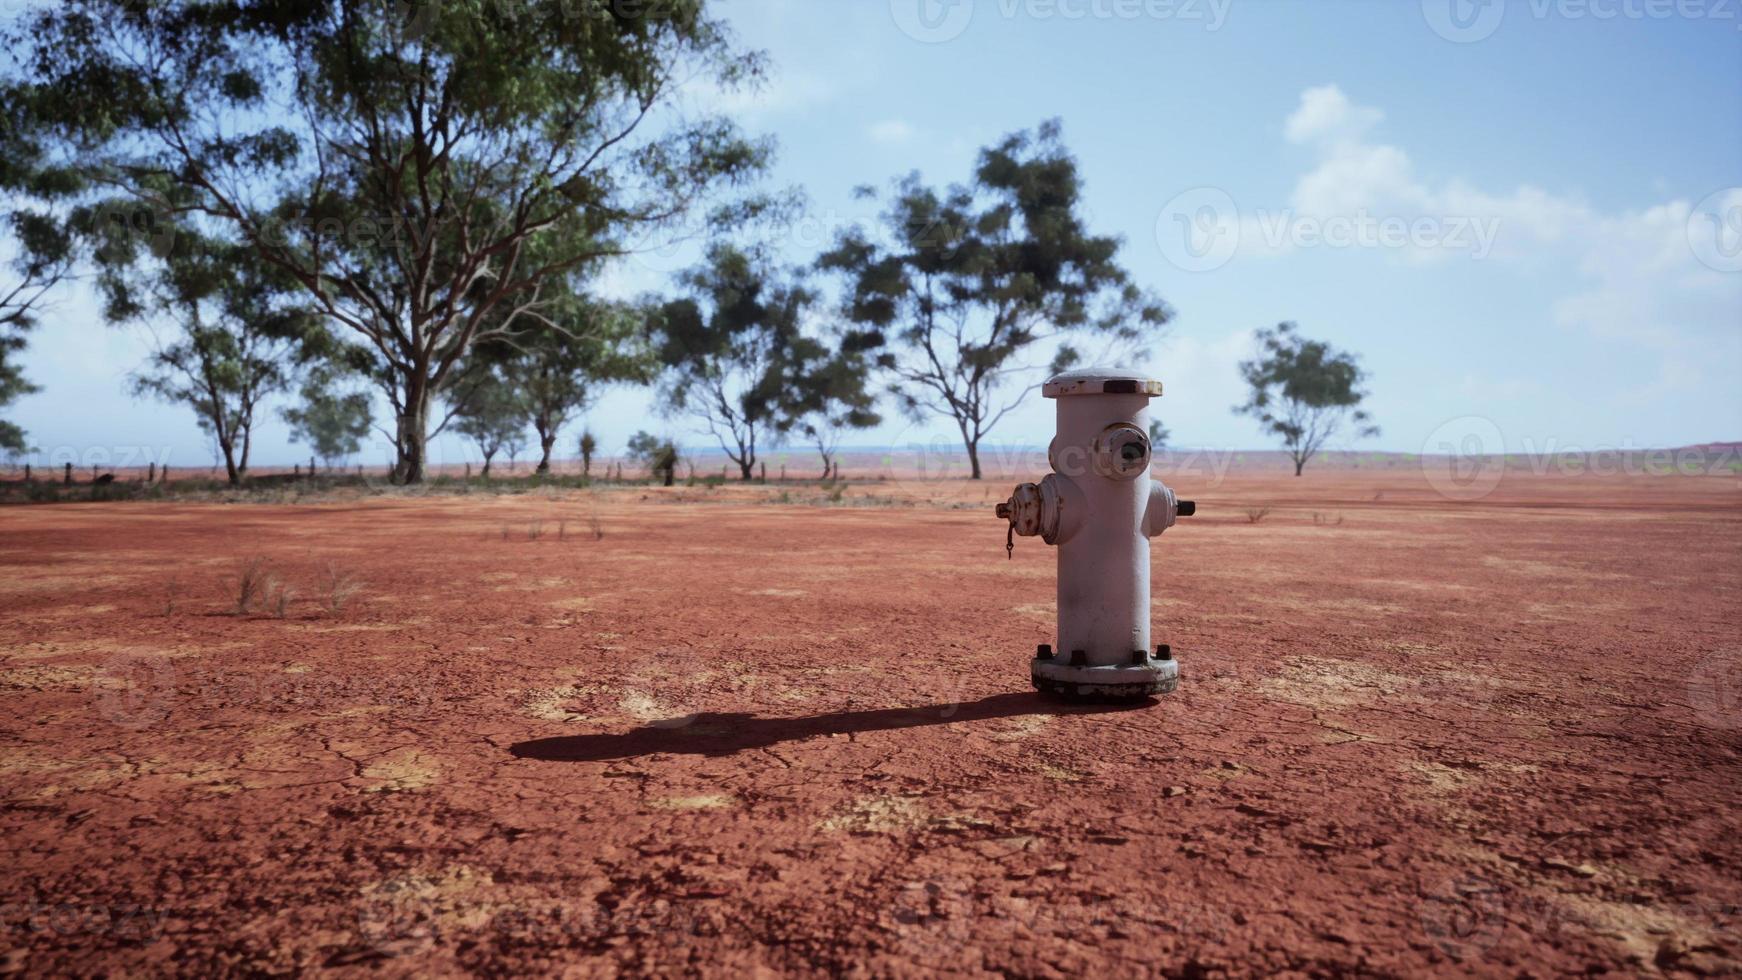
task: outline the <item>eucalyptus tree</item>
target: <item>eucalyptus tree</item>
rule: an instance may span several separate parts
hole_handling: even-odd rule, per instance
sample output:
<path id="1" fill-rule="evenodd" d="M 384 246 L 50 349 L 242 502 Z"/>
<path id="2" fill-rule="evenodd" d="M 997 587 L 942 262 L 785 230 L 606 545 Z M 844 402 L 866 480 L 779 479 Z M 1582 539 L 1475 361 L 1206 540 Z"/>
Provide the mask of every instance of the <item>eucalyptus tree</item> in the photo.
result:
<path id="1" fill-rule="evenodd" d="M 822 478 L 826 480 L 838 473 L 838 453 L 842 435 L 849 430 L 871 428 L 883 422 L 876 409 L 877 397 L 871 382 L 871 368 L 855 334 L 838 332 L 821 338 L 803 336 L 792 344 L 785 358 L 786 393 L 781 422 L 790 430 L 800 433 L 818 452 L 824 464 Z"/>
<path id="2" fill-rule="evenodd" d="M 1100 342 L 1100 359 L 1126 359 L 1156 341 L 1172 313 L 1160 299 L 1137 287 L 1117 260 L 1120 239 L 1092 234 L 1087 226 L 1076 162 L 1064 147 L 1058 122 L 1048 121 L 1032 132 L 1017 132 L 981 150 L 970 181 L 938 191 L 913 174 L 894 182 L 877 232 L 860 226 L 847 230 L 817 264 L 846 278 L 845 316 L 885 342 L 877 364 L 890 375 L 897 403 L 916 421 L 934 413 L 949 417 L 960 431 L 974 479 L 982 478 L 979 443 L 1035 386 L 1022 376 L 1040 365 L 1027 357 L 1035 347 L 1051 347 L 1054 372 L 1081 361 L 1083 339 Z M 875 190 L 861 187 L 860 196 L 877 198 Z"/>
<path id="3" fill-rule="evenodd" d="M 76 160 L 90 177 L 134 198 L 170 198 L 178 216 L 195 215 L 211 233 L 238 238 L 294 280 L 321 313 L 359 338 L 375 360 L 374 377 L 394 403 L 400 475 L 410 483 L 424 479 L 431 412 L 476 344 L 507 338 L 543 308 L 549 284 L 678 226 L 735 227 L 768 203 L 753 191 L 772 150 L 720 116 L 682 112 L 675 95 L 684 84 L 729 88 L 757 83 L 764 69 L 761 54 L 743 51 L 702 0 L 618 3 L 188 0 L 57 0 L 16 17 L 6 38 L 15 63 L 7 82 L 56 99 L 62 159 Z"/>
<path id="4" fill-rule="evenodd" d="M 0 272 L 0 410 L 39 388 L 26 379 L 17 360 L 49 294 L 71 272 L 76 256 L 75 239 L 68 225 L 67 202 L 85 188 L 84 180 L 70 167 L 54 161 L 44 144 L 43 111 L 52 98 L 27 86 L 0 84 L 0 192 L 6 199 L 0 210 L 0 237 L 5 239 L 10 258 Z M 28 451 L 26 434 L 17 424 L 0 418 L 0 453 L 11 455 Z"/>
<path id="5" fill-rule="evenodd" d="M 281 416 L 291 428 L 293 442 L 305 445 L 330 469 L 358 453 L 373 425 L 373 409 L 367 392 L 346 389 L 338 372 L 318 367 L 302 383 L 297 404 L 283 409 Z"/>
<path id="6" fill-rule="evenodd" d="M 1377 436 L 1381 430 L 1359 406 L 1369 393 L 1362 388 L 1367 376 L 1355 357 L 1324 342 L 1304 339 L 1293 322 L 1286 322 L 1257 332 L 1255 357 L 1239 364 L 1240 373 L 1250 388 L 1247 401 L 1233 411 L 1257 419 L 1267 433 L 1279 437 L 1294 464 L 1296 477 L 1329 439 L 1352 422 L 1355 437 Z"/>
<path id="7" fill-rule="evenodd" d="M 263 402 L 290 386 L 299 364 L 323 353 L 328 343 L 319 317 L 302 304 L 303 296 L 279 271 L 261 262 L 252 250 L 238 244 L 200 238 L 184 230 L 167 256 L 143 264 L 109 255 L 98 278 L 107 320 L 170 331 L 131 379 L 134 392 L 190 407 L 221 456 L 230 484 L 239 485 L 247 475 L 255 429 Z"/>
<path id="8" fill-rule="evenodd" d="M 619 383 L 651 383 L 656 372 L 653 353 L 645 337 L 646 314 L 632 304 L 602 300 L 582 293 L 569 293 L 550 305 L 532 326 L 519 332 L 512 342 L 497 344 L 484 355 L 496 360 L 503 379 L 519 400 L 536 434 L 540 451 L 537 473 L 549 473 L 552 453 L 562 430 L 575 417 L 589 409 L 608 388 Z"/>
<path id="9" fill-rule="evenodd" d="M 793 346 L 804 338 L 804 322 L 818 297 L 761 252 L 718 242 L 710 247 L 703 262 L 679 277 L 685 296 L 663 303 L 651 312 L 653 338 L 664 370 L 661 394 L 666 413 L 684 413 L 700 422 L 749 482 L 762 450 L 781 441 L 794 425 L 792 390 Z"/>
<path id="10" fill-rule="evenodd" d="M 493 368 L 480 368 L 463 402 L 452 407 L 451 416 L 454 431 L 476 444 L 483 461 L 482 477 L 489 478 L 494 457 L 504 450 L 513 458 L 524 448 L 526 430 L 529 420 L 522 402 L 500 373 Z"/>

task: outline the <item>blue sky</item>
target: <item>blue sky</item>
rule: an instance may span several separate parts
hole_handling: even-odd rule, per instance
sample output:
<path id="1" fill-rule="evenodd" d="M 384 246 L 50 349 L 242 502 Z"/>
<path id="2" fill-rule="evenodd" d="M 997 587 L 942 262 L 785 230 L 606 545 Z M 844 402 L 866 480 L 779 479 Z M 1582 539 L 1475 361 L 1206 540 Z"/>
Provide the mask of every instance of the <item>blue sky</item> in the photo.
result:
<path id="1" fill-rule="evenodd" d="M 1081 167 L 1093 229 L 1123 236 L 1125 266 L 1179 313 L 1147 363 L 1168 388 L 1157 408 L 1181 446 L 1263 447 L 1254 423 L 1229 412 L 1241 396 L 1234 363 L 1249 351 L 1251 330 L 1284 320 L 1362 355 L 1382 436 L 1359 446 L 1419 453 L 1471 429 L 1511 450 L 1680 445 L 1742 436 L 1742 24 L 1736 0 L 1421 0 L 1291 3 L 1251 0 L 744 0 L 722 6 L 746 45 L 769 51 L 775 76 L 756 94 L 693 93 L 694 105 L 724 107 L 781 144 L 773 183 L 805 188 L 809 216 L 771 236 L 792 262 L 811 259 L 839 227 L 870 215 L 849 191 L 916 169 L 934 183 L 966 179 L 980 145 L 1056 116 Z M 210 459 L 188 410 L 131 400 L 124 378 L 150 348 L 148 335 L 105 327 L 76 286 L 45 319 L 24 364 L 43 389 L 11 412 L 43 452 L 139 451 L 186 466 Z M 650 422 L 648 393 L 612 393 L 588 417 L 613 452 L 638 428 L 664 428 L 700 449 L 708 440 L 680 419 Z M 649 253 L 609 272 L 606 288 L 626 294 L 659 288 L 695 254 L 684 248 Z M 1051 433 L 1050 406 L 1035 395 L 991 437 L 995 443 L 1043 444 Z M 885 427 L 848 438 L 854 445 L 905 445 L 949 434 L 945 419 L 914 426 L 893 413 Z M 266 464 L 306 457 L 274 416 L 262 427 L 256 460 Z M 458 441 L 444 440 L 436 455 L 452 463 L 469 456 Z M 381 462 L 386 447 L 367 449 L 363 461 Z"/>

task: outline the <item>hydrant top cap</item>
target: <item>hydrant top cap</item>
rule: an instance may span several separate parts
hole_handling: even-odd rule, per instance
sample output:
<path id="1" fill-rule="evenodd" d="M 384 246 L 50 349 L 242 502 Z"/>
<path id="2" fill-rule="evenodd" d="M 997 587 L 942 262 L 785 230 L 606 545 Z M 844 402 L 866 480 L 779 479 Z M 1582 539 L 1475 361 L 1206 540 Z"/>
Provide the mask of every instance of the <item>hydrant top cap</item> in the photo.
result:
<path id="1" fill-rule="evenodd" d="M 1162 383 L 1136 371 L 1118 368 L 1090 367 L 1066 371 L 1045 382 L 1042 389 L 1044 397 L 1055 398 L 1067 395 L 1135 394 L 1157 397 L 1162 395 Z"/>

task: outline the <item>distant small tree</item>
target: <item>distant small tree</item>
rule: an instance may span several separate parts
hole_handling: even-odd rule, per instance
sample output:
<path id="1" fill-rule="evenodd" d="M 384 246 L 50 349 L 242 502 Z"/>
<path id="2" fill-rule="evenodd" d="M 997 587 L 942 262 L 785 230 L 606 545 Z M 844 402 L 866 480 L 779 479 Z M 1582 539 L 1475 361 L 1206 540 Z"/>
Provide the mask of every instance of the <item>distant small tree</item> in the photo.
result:
<path id="1" fill-rule="evenodd" d="M 679 451 L 671 439 L 660 438 L 641 430 L 628 443 L 629 457 L 648 467 L 650 474 L 668 487 L 674 486 L 676 469 L 680 461 Z"/>
<path id="2" fill-rule="evenodd" d="M 489 478 L 494 457 L 505 451 L 515 455 L 525 446 L 525 432 L 528 422 L 523 403 L 495 371 L 487 370 L 477 374 L 464 402 L 452 410 L 452 426 L 456 432 L 474 442 L 483 458 L 482 477 Z"/>
<path id="3" fill-rule="evenodd" d="M 752 479 L 760 450 L 779 441 L 792 424 L 786 413 L 790 346 L 801 337 L 801 320 L 815 302 L 814 295 L 779 271 L 762 255 L 720 243 L 711 248 L 704 263 L 681 276 L 689 296 L 664 304 L 652 313 L 660 360 L 666 369 L 662 395 L 669 413 L 686 413 L 702 422 L 747 482 Z"/>
<path id="4" fill-rule="evenodd" d="M 793 343 L 786 358 L 783 421 L 800 432 L 816 448 L 824 464 L 822 478 L 827 480 L 836 469 L 840 440 L 845 430 L 871 428 L 883 421 L 876 411 L 876 393 L 867 385 L 872 369 L 850 336 L 838 335 L 824 340 L 802 337 Z"/>
<path id="5" fill-rule="evenodd" d="M 503 378 L 520 399 L 538 439 L 539 454 L 538 473 L 549 473 L 553 449 L 563 428 L 574 416 L 592 406 L 610 385 L 626 382 L 650 383 L 656 371 L 653 356 L 643 339 L 644 315 L 627 304 L 602 301 L 577 293 L 567 293 L 549 301 L 549 308 L 509 343 L 484 355 L 498 357 Z"/>
<path id="6" fill-rule="evenodd" d="M 590 477 L 591 463 L 598 446 L 597 439 L 589 429 L 582 433 L 579 442 L 579 450 L 583 466 L 583 477 Z"/>
<path id="7" fill-rule="evenodd" d="M 1294 464 L 1297 478 L 1308 461 L 1347 423 L 1355 424 L 1355 437 L 1374 437 L 1380 431 L 1367 412 L 1357 407 L 1368 394 L 1361 386 L 1366 378 L 1354 355 L 1336 350 L 1327 343 L 1301 338 L 1294 323 L 1287 322 L 1257 332 L 1257 356 L 1240 364 L 1240 372 L 1251 389 L 1247 402 L 1234 408 L 1235 413 L 1255 417 L 1267 432 L 1280 437 Z"/>
<path id="8" fill-rule="evenodd" d="M 904 412 L 917 420 L 936 413 L 952 420 L 959 430 L 974 479 L 981 479 L 980 443 L 1032 390 L 1033 352 L 1052 347 L 1051 370 L 1056 373 L 1084 359 L 1074 340 L 1098 340 L 1097 360 L 1109 362 L 1138 356 L 1160 336 L 1172 313 L 1164 302 L 1137 286 L 1117 259 L 1121 240 L 1090 232 L 1076 162 L 1063 144 L 1059 122 L 1050 120 L 1033 132 L 1019 132 L 981 150 L 970 183 L 938 191 L 913 174 L 896 182 L 881 221 L 883 234 L 850 228 L 818 262 L 818 267 L 841 275 L 846 283 L 845 315 L 862 331 L 866 343 L 881 345 L 877 363 L 892 380 L 891 392 Z"/>
<path id="9" fill-rule="evenodd" d="M 157 350 L 132 377 L 133 391 L 193 408 L 201 428 L 210 434 L 232 485 L 240 484 L 247 474 L 254 430 L 262 402 L 291 385 L 302 359 L 325 346 L 318 318 L 292 302 L 291 285 L 282 273 L 269 268 L 244 245 L 205 238 L 185 229 L 161 261 L 153 262 L 100 258 L 105 317 L 114 323 L 173 324 L 177 333 Z"/>
<path id="10" fill-rule="evenodd" d="M 293 442 L 307 446 L 330 469 L 345 462 L 361 450 L 363 440 L 369 433 L 373 420 L 371 401 L 366 392 L 334 390 L 338 382 L 331 372 L 316 370 L 301 386 L 299 404 L 282 410 L 281 416 L 291 429 Z"/>
<path id="11" fill-rule="evenodd" d="M 1171 435 L 1170 430 L 1159 420 L 1152 420 L 1149 427 L 1149 434 L 1152 450 L 1161 450 L 1166 448 Z"/>

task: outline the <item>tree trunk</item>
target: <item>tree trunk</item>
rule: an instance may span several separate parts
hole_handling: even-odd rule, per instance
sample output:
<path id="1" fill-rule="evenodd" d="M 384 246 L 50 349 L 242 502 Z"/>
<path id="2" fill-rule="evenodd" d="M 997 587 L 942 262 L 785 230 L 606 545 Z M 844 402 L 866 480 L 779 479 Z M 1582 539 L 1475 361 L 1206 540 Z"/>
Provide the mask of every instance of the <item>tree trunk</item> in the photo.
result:
<path id="1" fill-rule="evenodd" d="M 224 460 L 229 484 L 233 486 L 239 486 L 241 482 L 241 475 L 236 463 L 232 440 L 222 438 L 219 443 Z"/>
<path id="2" fill-rule="evenodd" d="M 591 453 L 582 453 L 583 473 L 583 478 L 590 478 Z"/>
<path id="3" fill-rule="evenodd" d="M 1305 459 L 1296 458 L 1295 461 L 1295 477 L 1301 477 L 1304 466 Z"/>
<path id="4" fill-rule="evenodd" d="M 247 474 L 251 455 L 251 425 L 242 429 L 242 443 L 238 471 L 239 476 L 245 479 Z"/>
<path id="5" fill-rule="evenodd" d="M 401 455 L 399 469 L 402 483 L 408 485 L 423 483 L 426 477 L 427 465 L 427 426 L 429 395 L 425 374 L 422 369 L 414 367 L 412 377 L 406 378 L 405 402 L 404 411 L 399 420 L 399 435 L 398 442 Z"/>
<path id="6" fill-rule="evenodd" d="M 541 459 L 535 471 L 539 475 L 549 474 L 551 467 L 551 455 L 557 434 L 555 430 L 544 424 L 536 424 L 535 428 L 539 436 L 541 448 Z"/>
<path id="7" fill-rule="evenodd" d="M 744 461 L 740 462 L 741 472 L 741 480 L 744 482 L 750 482 L 753 478 L 753 464 L 747 457 Z"/>
<path id="8" fill-rule="evenodd" d="M 484 454 L 483 461 L 483 466 L 481 472 L 481 478 L 488 480 L 490 474 L 491 466 L 491 462 L 494 455 L 493 451 Z"/>
<path id="9" fill-rule="evenodd" d="M 981 465 L 978 453 L 978 439 L 970 439 L 965 441 L 971 469 L 971 479 L 979 481 L 983 477 Z"/>

